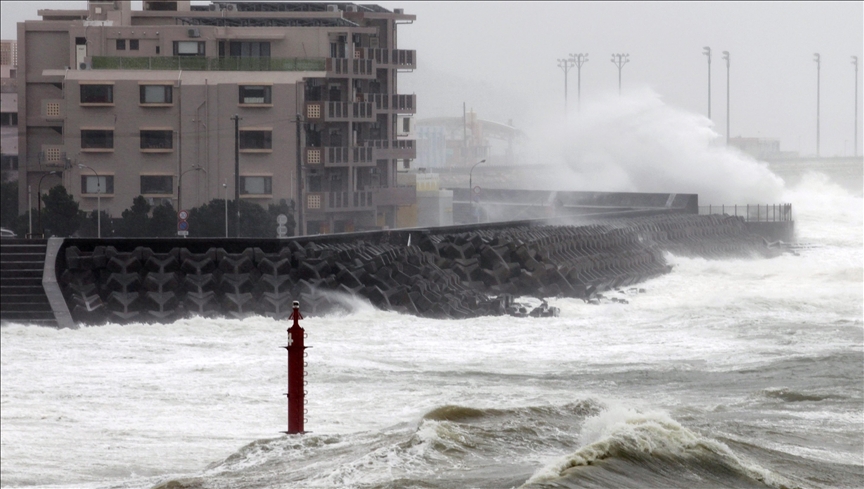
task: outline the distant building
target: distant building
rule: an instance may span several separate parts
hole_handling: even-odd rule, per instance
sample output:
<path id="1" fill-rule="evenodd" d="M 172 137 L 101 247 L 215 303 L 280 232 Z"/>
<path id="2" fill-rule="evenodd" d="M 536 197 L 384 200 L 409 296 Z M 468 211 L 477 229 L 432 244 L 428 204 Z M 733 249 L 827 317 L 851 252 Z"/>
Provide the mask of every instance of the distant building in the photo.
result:
<path id="1" fill-rule="evenodd" d="M 515 164 L 514 143 L 524 140 L 525 136 L 521 131 L 512 126 L 512 122 L 505 124 L 480 119 L 473 110 L 467 112 L 461 117 L 443 117 L 418 120 L 417 125 L 417 167 L 433 170 L 457 170 L 469 168 L 478 161 L 485 159 L 491 165 L 509 166 Z"/>
<path id="2" fill-rule="evenodd" d="M 798 157 L 797 152 L 784 152 L 780 150 L 780 143 L 779 139 L 758 138 L 736 137 L 731 137 L 728 144 L 753 157 L 760 160 L 793 157 Z"/>
<path id="3" fill-rule="evenodd" d="M 3 40 L 0 44 L 0 168 L 10 180 L 18 180 L 18 105 L 17 82 L 17 41 Z"/>
<path id="4" fill-rule="evenodd" d="M 416 69 L 416 51 L 396 49 L 397 28 L 416 19 L 401 10 L 349 3 L 215 1 L 208 5 L 191 5 L 189 1 L 143 1 L 143 11 L 132 11 L 130 1 L 89 1 L 83 10 L 39 10 L 42 20 L 19 23 L 20 65 L 18 111 L 24 128 L 20 135 L 20 194 L 26 200 L 26 185 L 35 189 L 43 177 L 42 191 L 61 183 L 87 212 L 94 209 L 99 194 L 102 208 L 116 218 L 140 194 L 155 204 L 167 201 L 184 209 L 235 194 L 235 138 L 239 149 L 239 195 L 261 205 L 293 200 L 299 203 L 303 218 L 301 230 L 311 234 L 394 227 L 401 208 L 415 204 L 415 189 L 397 186 L 397 170 L 407 168 L 416 155 L 412 129 L 417 97 L 398 93 L 398 72 Z M 239 116 L 236 139 L 234 115 Z"/>

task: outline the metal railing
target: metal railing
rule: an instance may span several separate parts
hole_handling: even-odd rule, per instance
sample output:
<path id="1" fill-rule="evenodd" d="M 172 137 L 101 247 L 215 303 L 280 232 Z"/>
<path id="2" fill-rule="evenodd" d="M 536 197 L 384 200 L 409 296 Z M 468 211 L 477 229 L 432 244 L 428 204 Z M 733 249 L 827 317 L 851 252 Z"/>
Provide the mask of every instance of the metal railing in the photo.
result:
<path id="1" fill-rule="evenodd" d="M 92 61 L 92 69 L 153 70 L 227 71 L 325 71 L 325 58 L 281 58 L 259 57 L 205 57 L 191 56 L 131 57 L 93 56 Z"/>
<path id="2" fill-rule="evenodd" d="M 743 217 L 746 222 L 779 222 L 792 221 L 792 204 L 747 204 L 745 205 L 717 205 L 699 206 L 699 215 L 725 215 Z"/>

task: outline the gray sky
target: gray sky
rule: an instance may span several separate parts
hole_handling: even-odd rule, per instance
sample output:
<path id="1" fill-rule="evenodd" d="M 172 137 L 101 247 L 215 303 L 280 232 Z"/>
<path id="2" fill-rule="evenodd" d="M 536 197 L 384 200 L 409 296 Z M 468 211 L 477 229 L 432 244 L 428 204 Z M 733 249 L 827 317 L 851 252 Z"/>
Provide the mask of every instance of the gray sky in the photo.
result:
<path id="1" fill-rule="evenodd" d="M 589 61 L 581 70 L 582 109 L 597 100 L 615 101 L 607 95 L 617 95 L 618 70 L 610 60 L 612 53 L 630 53 L 630 62 L 622 68 L 625 97 L 653 97 L 688 114 L 707 115 L 707 59 L 702 53 L 704 45 L 713 49 L 711 69 L 712 117 L 716 132 L 725 137 L 726 117 L 726 69 L 721 52 L 731 52 L 731 134 L 736 136 L 780 138 L 781 149 L 816 154 L 816 66 L 812 53 L 821 53 L 821 154 L 825 156 L 852 154 L 854 114 L 854 70 L 850 56 L 864 57 L 864 2 L 454 2 L 377 2 L 388 8 L 404 8 L 406 13 L 418 15 L 416 23 L 399 27 L 399 48 L 418 50 L 418 71 L 400 78 L 400 92 L 418 94 L 419 117 L 461 116 L 463 101 L 482 118 L 512 123 L 532 135 L 564 120 L 564 74 L 555 61 L 576 52 L 589 53 Z M 38 8 L 82 8 L 85 2 L 28 2 L 2 1 L 2 38 L 15 38 L 15 22 L 37 18 Z M 569 110 L 572 121 L 576 113 L 577 69 L 569 71 Z M 859 76 L 859 102 L 863 97 L 861 86 L 863 76 Z"/>

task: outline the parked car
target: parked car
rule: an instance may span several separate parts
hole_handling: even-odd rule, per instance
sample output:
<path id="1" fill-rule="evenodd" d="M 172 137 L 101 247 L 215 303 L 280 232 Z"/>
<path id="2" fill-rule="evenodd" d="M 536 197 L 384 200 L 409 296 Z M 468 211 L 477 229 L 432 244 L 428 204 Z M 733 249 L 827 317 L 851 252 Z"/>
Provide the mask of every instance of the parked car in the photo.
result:
<path id="1" fill-rule="evenodd" d="M 17 234 L 10 230 L 9 229 L 0 227 L 0 238 L 16 238 Z"/>

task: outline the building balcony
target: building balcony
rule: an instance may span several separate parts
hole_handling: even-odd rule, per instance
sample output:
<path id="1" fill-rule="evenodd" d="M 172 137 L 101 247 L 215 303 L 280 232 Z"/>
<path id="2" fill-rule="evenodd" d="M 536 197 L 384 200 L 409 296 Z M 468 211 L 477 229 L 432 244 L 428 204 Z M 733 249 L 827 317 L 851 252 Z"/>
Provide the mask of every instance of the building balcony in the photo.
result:
<path id="1" fill-rule="evenodd" d="M 329 78 L 345 78 L 347 77 L 365 79 L 375 79 L 377 75 L 375 66 L 373 60 L 369 59 L 347 58 L 326 58 L 326 76 Z"/>
<path id="2" fill-rule="evenodd" d="M 363 58 L 374 60 L 376 64 L 379 68 L 415 69 L 417 65 L 416 60 L 416 51 L 412 50 L 371 48 L 364 48 L 360 51 Z"/>
<path id="3" fill-rule="evenodd" d="M 180 70 L 203 71 L 325 71 L 325 58 L 282 58 L 260 57 L 227 57 L 223 58 L 213 57 L 185 56 L 174 57 L 170 56 L 148 57 L 93 56 L 92 61 L 92 69 L 97 70 L 103 69 L 112 70 Z"/>
<path id="4" fill-rule="evenodd" d="M 316 165 L 320 164 L 326 167 L 347 167 L 351 165 L 362 164 L 369 164 L 375 162 L 375 150 L 370 147 L 346 147 L 309 147 L 305 148 L 305 158 L 304 163 L 307 165 Z"/>
<path id="5" fill-rule="evenodd" d="M 367 140 L 362 143 L 362 146 L 376 149 L 375 157 L 382 159 L 416 159 L 416 140 Z"/>
<path id="6" fill-rule="evenodd" d="M 416 95 L 384 94 L 365 94 L 366 99 L 374 103 L 376 111 L 386 111 L 403 114 L 416 114 Z"/>
<path id="7" fill-rule="evenodd" d="M 356 122 L 375 122 L 377 113 L 373 110 L 373 103 L 369 102 L 306 102 L 306 119 L 310 121 L 345 122 L 353 121 Z"/>
<path id="8" fill-rule="evenodd" d="M 397 186 L 395 187 L 380 187 L 371 189 L 373 199 L 376 206 L 404 206 L 416 204 L 416 187 L 412 186 Z"/>
<path id="9" fill-rule="evenodd" d="M 338 192 L 310 192 L 306 194 L 306 209 L 312 213 L 320 213 L 336 211 L 370 211 L 375 209 L 373 202 L 373 191 L 362 191 L 358 192 L 344 191 Z"/>

